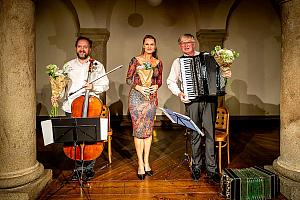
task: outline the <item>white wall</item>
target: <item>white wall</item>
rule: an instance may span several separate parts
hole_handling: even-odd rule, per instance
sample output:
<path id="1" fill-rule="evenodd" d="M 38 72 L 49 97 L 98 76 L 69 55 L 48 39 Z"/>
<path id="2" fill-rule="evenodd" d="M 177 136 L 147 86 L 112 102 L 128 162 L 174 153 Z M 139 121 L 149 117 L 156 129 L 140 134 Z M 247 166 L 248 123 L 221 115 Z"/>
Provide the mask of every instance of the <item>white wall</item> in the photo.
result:
<path id="1" fill-rule="evenodd" d="M 163 73 L 163 84 L 158 93 L 160 107 L 168 107 L 179 112 L 184 112 L 184 106 L 178 102 L 178 98 L 171 94 L 166 85 L 166 81 L 173 59 L 181 55 L 177 43 L 179 35 L 186 32 L 189 33 L 196 33 L 194 16 L 188 13 L 188 10 L 193 9 L 182 1 L 180 1 L 177 5 L 172 7 L 168 4 L 160 7 L 151 7 L 144 1 L 137 1 L 137 12 L 143 16 L 144 21 L 141 27 L 133 27 L 128 24 L 128 16 L 134 12 L 134 4 L 127 1 L 123 1 L 119 0 L 113 9 L 110 26 L 110 31 L 111 35 L 107 47 L 108 50 L 107 55 L 107 71 L 123 63 L 124 67 L 118 72 L 114 73 L 109 76 L 111 82 L 110 89 L 107 93 L 107 104 L 110 105 L 116 103 L 121 99 L 123 107 L 123 113 L 126 114 L 128 109 L 128 99 L 129 87 L 125 82 L 129 62 L 131 58 L 140 54 L 144 35 L 151 34 L 155 36 L 157 40 L 158 52 L 159 58 L 162 60 L 164 68 Z M 158 111 L 158 115 L 162 112 Z"/>
<path id="2" fill-rule="evenodd" d="M 128 16 L 134 12 L 134 1 L 129 0 L 101 1 L 81 0 L 86 2 L 71 0 L 76 3 L 73 8 L 71 1 L 63 0 L 41 0 L 37 2 L 36 41 L 37 102 L 42 109 L 38 109 L 38 115 L 47 115 L 50 107 L 50 88 L 45 69 L 46 65 L 52 63 L 61 66 L 67 61 L 75 57 L 74 41 L 80 27 L 98 28 L 107 28 L 110 32 L 110 37 L 107 46 L 107 71 L 121 64 L 125 67 L 109 75 L 110 83 L 110 89 L 107 93 L 107 103 L 110 107 L 113 114 L 127 114 L 129 86 L 125 85 L 125 80 L 128 64 L 131 58 L 139 54 L 142 46 L 142 39 L 145 34 L 153 34 L 157 40 L 159 58 L 163 61 L 164 66 L 163 77 L 163 85 L 159 91 L 159 107 L 165 106 L 178 112 L 184 113 L 184 107 L 168 89 L 165 82 L 170 70 L 171 64 L 174 58 L 180 55 L 177 43 L 178 36 L 183 33 L 196 33 L 198 24 L 207 19 L 194 19 L 198 17 L 205 17 L 207 14 L 192 13 L 206 8 L 194 9 L 195 4 L 189 4 L 183 0 L 163 0 L 160 6 L 152 7 L 143 0 L 137 0 L 136 11 L 143 16 L 143 24 L 139 27 L 133 27 L 128 24 Z M 231 16 L 228 26 L 228 36 L 224 43 L 225 47 L 235 49 L 241 54 L 232 67 L 233 75 L 229 82 L 227 90 L 226 104 L 229 108 L 232 115 L 279 115 L 280 71 L 280 22 L 269 0 L 261 1 L 257 0 L 249 1 L 243 0 Z M 77 9 L 80 4 L 89 5 L 89 10 Z M 216 24 L 220 24 L 219 13 L 208 16 L 219 20 Z M 100 14 L 95 11 L 100 7 L 105 13 Z M 93 20 L 86 22 L 88 15 L 93 15 Z M 210 3 L 207 9 L 212 6 Z M 218 8 L 223 6 L 218 4 Z M 106 23 L 107 27 L 103 27 Z"/>
<path id="3" fill-rule="evenodd" d="M 228 29 L 228 37 L 224 44 L 225 47 L 235 49 L 239 51 L 240 55 L 232 67 L 232 71 L 233 75 L 229 82 L 227 90 L 226 103 L 232 115 L 279 115 L 280 77 L 281 68 L 280 63 L 281 56 L 280 51 L 281 40 L 280 21 L 273 8 L 270 1 L 263 1 L 257 0 L 249 1 L 243 0 L 230 18 Z"/>
<path id="4" fill-rule="evenodd" d="M 38 105 L 37 110 L 37 115 L 47 115 L 51 107 L 50 103 L 51 91 L 48 79 L 48 75 L 46 73 L 46 66 L 50 64 L 55 64 L 61 68 L 66 61 L 75 57 L 75 43 L 78 26 L 76 21 L 76 17 L 71 11 L 69 7 L 60 0 L 53 0 L 51 1 L 41 0 L 37 2 L 36 11 L 36 80 L 37 102 Z M 63 114 L 61 110 L 59 114 Z"/>

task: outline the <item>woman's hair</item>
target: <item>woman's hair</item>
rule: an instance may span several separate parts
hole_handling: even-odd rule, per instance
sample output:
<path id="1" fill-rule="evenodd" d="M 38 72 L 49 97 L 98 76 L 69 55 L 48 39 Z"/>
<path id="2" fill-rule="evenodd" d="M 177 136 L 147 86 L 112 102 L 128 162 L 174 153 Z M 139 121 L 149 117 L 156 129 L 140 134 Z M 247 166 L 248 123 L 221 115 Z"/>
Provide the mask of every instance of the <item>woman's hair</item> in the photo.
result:
<path id="1" fill-rule="evenodd" d="M 155 44 L 155 49 L 153 53 L 152 54 L 153 57 L 158 58 L 157 53 L 156 40 L 154 36 L 150 35 L 145 35 L 145 37 L 143 39 L 143 46 L 145 41 L 147 39 L 153 39 Z M 141 54 L 144 54 L 145 50 L 144 47 L 142 47 L 142 51 Z"/>

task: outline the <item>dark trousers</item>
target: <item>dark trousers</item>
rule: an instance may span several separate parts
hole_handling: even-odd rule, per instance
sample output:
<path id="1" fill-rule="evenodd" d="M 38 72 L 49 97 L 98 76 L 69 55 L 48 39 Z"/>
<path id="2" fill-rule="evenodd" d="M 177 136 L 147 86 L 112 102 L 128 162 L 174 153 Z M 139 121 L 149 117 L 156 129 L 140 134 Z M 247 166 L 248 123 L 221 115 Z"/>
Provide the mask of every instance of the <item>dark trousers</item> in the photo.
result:
<path id="1" fill-rule="evenodd" d="M 88 170 L 93 170 L 93 168 L 95 164 L 96 160 L 86 161 L 77 161 L 76 159 L 75 163 L 75 167 L 74 170 L 77 171 L 81 171 L 83 170 L 84 172 Z M 71 113 L 69 113 L 65 112 L 65 113 L 67 117 L 71 117 Z"/>
<path id="2" fill-rule="evenodd" d="M 216 116 L 217 102 L 217 97 L 208 97 L 202 99 L 199 101 L 186 104 L 186 110 L 187 114 L 204 133 L 205 135 L 205 164 L 207 172 L 217 173 L 216 157 L 215 153 L 214 130 L 214 125 Z M 191 136 L 192 158 L 192 167 L 200 169 L 203 161 L 201 149 L 201 142 L 202 136 L 198 133 L 196 131 L 192 131 Z"/>

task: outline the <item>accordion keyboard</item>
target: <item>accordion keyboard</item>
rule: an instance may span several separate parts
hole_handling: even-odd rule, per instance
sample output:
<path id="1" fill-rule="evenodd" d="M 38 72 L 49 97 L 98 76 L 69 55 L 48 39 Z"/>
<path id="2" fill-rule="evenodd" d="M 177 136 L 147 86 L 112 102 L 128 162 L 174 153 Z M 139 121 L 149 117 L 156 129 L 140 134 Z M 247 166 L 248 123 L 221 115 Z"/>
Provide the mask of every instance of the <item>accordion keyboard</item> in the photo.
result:
<path id="1" fill-rule="evenodd" d="M 192 100 L 198 97 L 198 94 L 196 90 L 195 89 L 195 81 L 192 80 L 196 80 L 195 79 L 192 67 L 193 65 L 193 59 L 191 58 L 181 58 L 180 61 L 181 71 L 183 88 L 184 92 L 189 100 Z"/>

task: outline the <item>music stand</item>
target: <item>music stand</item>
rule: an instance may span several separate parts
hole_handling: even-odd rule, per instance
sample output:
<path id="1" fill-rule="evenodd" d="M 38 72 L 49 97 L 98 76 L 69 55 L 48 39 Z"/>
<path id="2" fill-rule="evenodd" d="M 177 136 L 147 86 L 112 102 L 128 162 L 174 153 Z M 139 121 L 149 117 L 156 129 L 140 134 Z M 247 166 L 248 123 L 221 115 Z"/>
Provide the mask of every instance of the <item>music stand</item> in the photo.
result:
<path id="1" fill-rule="evenodd" d="M 188 116 L 178 113 L 166 108 L 158 108 L 161 109 L 166 116 L 170 119 L 172 123 L 178 124 L 184 126 L 197 132 L 202 136 L 204 136 L 204 134 L 198 127 Z"/>
<path id="2" fill-rule="evenodd" d="M 53 133 L 54 143 L 73 143 L 96 142 L 101 141 L 100 120 L 99 118 L 51 118 Z"/>
<path id="3" fill-rule="evenodd" d="M 107 131 L 107 126 L 104 126 L 108 123 L 102 118 L 75 118 L 62 117 L 58 118 L 52 118 L 49 120 L 42 122 L 42 126 L 43 127 L 50 129 L 51 127 L 50 134 L 52 134 L 54 143 L 73 143 L 74 151 L 74 158 L 77 158 L 76 154 L 76 149 L 78 144 L 82 144 L 92 142 L 97 142 L 102 140 L 105 138 L 104 131 L 108 132 Z M 80 157 L 82 165 L 81 168 L 81 175 L 77 177 L 80 185 L 81 191 L 80 189 L 82 195 L 82 190 L 84 186 L 82 177 L 83 167 L 83 162 L 81 154 Z M 74 173 L 80 174 L 76 167 L 76 163 L 77 159 L 74 159 Z M 50 123 L 50 126 L 47 127 L 43 126 L 43 124 Z M 82 153 L 80 150 L 80 154 Z M 103 125 L 103 131 L 102 128 Z M 104 135 L 104 137 L 101 136 Z"/>
<path id="4" fill-rule="evenodd" d="M 172 123 L 181 125 L 187 128 L 186 129 L 184 136 L 186 136 L 186 140 L 185 149 L 184 158 L 180 164 L 177 167 L 186 162 L 187 162 L 189 167 L 191 167 L 191 159 L 187 152 L 188 150 L 188 137 L 189 131 L 187 130 L 193 130 L 197 132 L 202 136 L 204 136 L 204 134 L 198 127 L 189 117 L 182 114 L 178 113 L 166 108 L 160 108 L 158 109 L 162 110 L 165 115 L 170 119 Z"/>

